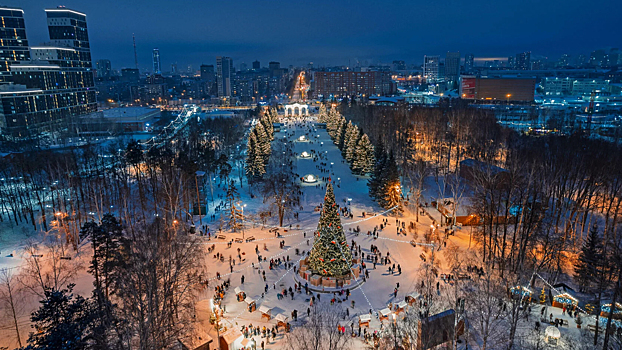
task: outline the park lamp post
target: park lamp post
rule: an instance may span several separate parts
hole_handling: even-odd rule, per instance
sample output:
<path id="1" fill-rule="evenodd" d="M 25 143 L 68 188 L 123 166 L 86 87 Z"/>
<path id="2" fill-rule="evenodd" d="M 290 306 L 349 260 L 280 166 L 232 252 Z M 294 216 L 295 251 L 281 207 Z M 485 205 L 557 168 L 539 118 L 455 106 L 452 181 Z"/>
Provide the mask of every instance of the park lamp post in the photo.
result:
<path id="1" fill-rule="evenodd" d="M 200 202 L 200 196 L 198 184 L 198 178 L 200 177 L 202 178 L 205 174 L 205 172 L 201 171 L 196 171 L 195 174 L 195 181 L 197 193 L 198 211 L 199 212 L 200 224 L 199 231 L 201 230 L 202 222 L 202 218 Z"/>

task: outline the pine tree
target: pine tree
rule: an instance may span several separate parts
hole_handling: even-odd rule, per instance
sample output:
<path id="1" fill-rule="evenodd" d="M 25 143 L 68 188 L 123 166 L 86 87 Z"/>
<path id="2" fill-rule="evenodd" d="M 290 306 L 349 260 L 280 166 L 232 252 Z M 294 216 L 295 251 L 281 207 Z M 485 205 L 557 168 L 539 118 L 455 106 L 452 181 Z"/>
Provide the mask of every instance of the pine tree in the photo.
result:
<path id="1" fill-rule="evenodd" d="M 375 148 L 375 153 L 374 158 L 375 160 L 371 177 L 368 182 L 369 193 L 371 198 L 376 201 L 378 200 L 379 196 L 379 190 L 382 184 L 382 180 L 386 165 L 387 160 L 387 156 L 382 141 Z"/>
<path id="2" fill-rule="evenodd" d="M 261 123 L 257 123 L 253 131 L 256 137 L 258 153 L 262 156 L 265 164 L 267 164 L 269 158 L 271 153 L 271 147 L 270 142 L 263 126 Z"/>
<path id="3" fill-rule="evenodd" d="M 251 133 L 248 139 L 247 147 L 246 164 L 246 174 L 249 180 L 255 180 L 261 177 L 265 172 L 265 164 L 262 155 L 258 151 L 257 143 L 255 133 Z"/>
<path id="4" fill-rule="evenodd" d="M 345 120 L 346 119 L 340 119 L 339 123 L 337 127 L 331 136 L 335 145 L 341 150 L 342 149 L 343 141 L 344 136 L 347 129 L 347 124 Z"/>
<path id="5" fill-rule="evenodd" d="M 237 208 L 235 204 L 239 199 L 239 195 L 233 181 L 230 181 L 227 188 L 226 199 L 230 207 L 229 216 L 229 220 L 228 225 L 234 232 L 239 230 L 242 226 L 242 222 L 243 218 L 241 213 L 241 209 Z"/>
<path id="6" fill-rule="evenodd" d="M 321 104 L 318 113 L 318 121 L 321 123 L 326 123 L 327 115 L 327 111 L 325 105 L 326 104 Z"/>
<path id="7" fill-rule="evenodd" d="M 599 266 L 601 266 L 603 262 L 603 247 L 602 242 L 599 236 L 598 226 L 594 225 L 591 229 L 578 257 L 575 267 L 575 279 L 582 292 L 587 290 L 590 288 L 591 282 L 597 280 Z"/>
<path id="8" fill-rule="evenodd" d="M 338 212 L 338 205 L 336 204 L 332 185 L 328 183 L 321 214 L 317 229 L 317 237 L 309 257 L 309 265 L 314 271 L 323 276 L 337 277 L 347 275 L 350 271 L 352 256 L 349 248 L 347 244 L 346 239 Z"/>
<path id="9" fill-rule="evenodd" d="M 358 127 L 349 122 L 344 141 L 343 151 L 345 159 L 350 165 L 353 160 L 353 155 L 356 150 L 356 146 L 360 138 L 360 133 Z"/>
<path id="10" fill-rule="evenodd" d="M 385 209 L 389 209 L 397 206 L 393 213 L 398 213 L 402 212 L 401 197 L 402 193 L 400 180 L 396 162 L 392 152 L 391 152 L 387 161 L 386 170 L 381 179 L 381 184 L 379 188 L 378 204 Z"/>
<path id="11" fill-rule="evenodd" d="M 363 133 L 356 145 L 356 149 L 353 156 L 353 160 L 351 164 L 351 168 L 354 174 L 361 175 L 365 175 L 373 171 L 374 161 L 374 148 L 369 139 L 367 135 Z"/>

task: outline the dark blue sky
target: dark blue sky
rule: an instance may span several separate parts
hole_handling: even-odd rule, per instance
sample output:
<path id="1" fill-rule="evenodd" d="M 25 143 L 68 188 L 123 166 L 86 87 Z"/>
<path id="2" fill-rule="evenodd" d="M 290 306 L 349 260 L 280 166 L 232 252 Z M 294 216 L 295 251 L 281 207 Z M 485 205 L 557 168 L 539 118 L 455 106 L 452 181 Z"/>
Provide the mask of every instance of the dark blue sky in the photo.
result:
<path id="1" fill-rule="evenodd" d="M 382 0 L 314 0 L 310 1 L 242 0 L 181 0 L 175 1 L 153 0 L 66 0 L 60 3 L 49 0 L 4 0 L 5 5 L 22 7 L 25 11 L 27 31 L 32 46 L 48 40 L 44 8 L 64 5 L 87 14 L 93 59 L 108 58 L 115 69 L 134 66 L 132 32 L 136 34 L 139 68 L 150 68 L 151 48 L 160 47 L 163 71 L 168 71 L 175 61 L 181 70 L 191 63 L 196 70 L 201 63 L 215 63 L 215 55 L 233 56 L 235 66 L 244 61 L 248 65 L 257 58 L 265 65 L 271 60 L 281 61 L 282 65 L 314 63 L 318 65 L 353 63 L 357 60 L 372 63 L 401 59 L 409 63 L 421 62 L 424 54 L 444 54 L 447 50 L 474 53 L 476 57 L 495 57 L 511 55 L 521 51 L 532 51 L 532 55 L 557 58 L 561 53 L 586 54 L 595 49 L 622 46 L 621 25 L 622 1 L 616 0 L 520 0 L 516 1 L 492 0 L 408 0 L 404 1 Z"/>

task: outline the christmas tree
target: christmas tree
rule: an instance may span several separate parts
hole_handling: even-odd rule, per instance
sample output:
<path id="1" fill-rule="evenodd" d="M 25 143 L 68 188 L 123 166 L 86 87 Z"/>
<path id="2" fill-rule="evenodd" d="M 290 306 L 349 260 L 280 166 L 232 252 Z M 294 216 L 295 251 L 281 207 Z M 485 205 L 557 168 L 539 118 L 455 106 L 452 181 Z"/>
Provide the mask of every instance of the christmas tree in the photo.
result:
<path id="1" fill-rule="evenodd" d="M 359 131 L 358 127 L 349 122 L 347 127 L 346 132 L 344 139 L 343 152 L 345 159 L 350 165 L 353 160 L 353 155 L 356 149 L 356 145 L 360 138 Z"/>
<path id="2" fill-rule="evenodd" d="M 249 180 L 254 180 L 260 178 L 265 172 L 265 164 L 262 155 L 258 151 L 257 142 L 255 133 L 250 133 L 248 140 L 247 146 L 246 165 L 246 174 Z"/>
<path id="3" fill-rule="evenodd" d="M 327 113 L 327 112 L 326 108 L 324 104 L 321 104 L 318 113 L 318 121 L 321 123 L 326 123 Z"/>
<path id="4" fill-rule="evenodd" d="M 374 159 L 375 159 L 373 171 L 369 180 L 368 185 L 370 197 L 374 200 L 378 200 L 380 196 L 380 189 L 383 183 L 383 174 L 384 174 L 387 161 L 387 156 L 382 142 L 378 142 L 380 143 L 375 148 L 375 154 Z"/>
<path id="5" fill-rule="evenodd" d="M 235 204 L 236 201 L 239 201 L 239 195 L 235 186 L 233 180 L 228 183 L 227 189 L 226 198 L 230 207 L 229 218 L 229 223 L 228 221 L 229 226 L 234 232 L 239 230 L 242 226 L 243 217 L 241 213 L 241 209 L 237 208 Z"/>
<path id="6" fill-rule="evenodd" d="M 387 161 L 386 170 L 381 179 L 381 184 L 379 188 L 379 195 L 377 199 L 379 205 L 386 209 L 389 209 L 397 206 L 393 213 L 398 213 L 402 211 L 401 198 L 402 193 L 398 170 L 395 159 L 392 152 L 391 152 Z"/>
<path id="7" fill-rule="evenodd" d="M 329 181 L 327 188 L 323 206 L 317 230 L 317 236 L 309 258 L 309 265 L 311 269 L 323 276 L 336 277 L 347 275 L 350 271 L 352 256 L 349 247 L 348 247 L 336 204 L 332 186 Z"/>
<path id="8" fill-rule="evenodd" d="M 351 168 L 354 174 L 361 175 L 365 175 L 373 171 L 374 159 L 374 148 L 366 134 L 363 134 L 357 143 L 356 146 L 351 165 Z"/>

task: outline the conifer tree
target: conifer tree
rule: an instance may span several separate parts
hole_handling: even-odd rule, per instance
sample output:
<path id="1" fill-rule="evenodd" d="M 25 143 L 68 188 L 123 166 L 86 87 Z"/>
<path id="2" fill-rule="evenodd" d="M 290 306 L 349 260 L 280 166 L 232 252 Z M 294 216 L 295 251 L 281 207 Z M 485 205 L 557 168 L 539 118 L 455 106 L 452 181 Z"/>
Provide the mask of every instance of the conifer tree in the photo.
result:
<path id="1" fill-rule="evenodd" d="M 256 137 L 255 133 L 251 132 L 248 141 L 247 145 L 246 166 L 246 174 L 250 181 L 255 180 L 261 177 L 265 172 L 265 164 L 262 156 L 259 152 L 257 144 Z"/>
<path id="2" fill-rule="evenodd" d="M 253 131 L 255 133 L 257 144 L 258 153 L 262 156 L 265 164 L 267 164 L 267 162 L 271 153 L 270 142 L 263 126 L 261 123 L 257 123 Z"/>
<path id="3" fill-rule="evenodd" d="M 227 187 L 226 199 L 229 206 L 230 206 L 229 215 L 229 220 L 228 225 L 234 232 L 239 230 L 242 226 L 242 222 L 243 218 L 242 216 L 241 209 L 237 208 L 235 204 L 239 199 L 239 195 L 233 181 L 230 181 Z"/>
<path id="4" fill-rule="evenodd" d="M 382 184 L 383 174 L 385 170 L 387 160 L 387 156 L 382 142 L 378 142 L 380 143 L 375 147 L 375 153 L 374 158 L 375 160 L 373 170 L 371 177 L 368 182 L 369 193 L 371 198 L 376 201 L 379 197 L 379 190 Z"/>
<path id="5" fill-rule="evenodd" d="M 389 209 L 397 206 L 393 213 L 402 212 L 401 197 L 402 193 L 398 170 L 396 162 L 392 152 L 391 152 L 387 161 L 385 169 L 386 169 L 381 179 L 381 184 L 379 189 L 379 193 L 377 201 L 379 205 L 385 209 Z"/>
<path id="6" fill-rule="evenodd" d="M 582 292 L 589 290 L 592 281 L 596 281 L 598 277 L 598 270 L 603 262 L 603 247 L 601 239 L 599 236 L 598 226 L 594 225 L 590 230 L 589 234 L 586 239 L 580 252 L 574 269 L 575 273 L 575 279 Z"/>
<path id="7" fill-rule="evenodd" d="M 326 123 L 327 115 L 327 111 L 325 105 L 326 104 L 321 104 L 318 113 L 318 121 L 321 123 Z"/>
<path id="8" fill-rule="evenodd" d="M 351 168 L 354 174 L 361 175 L 365 175 L 373 171 L 374 161 L 374 148 L 369 139 L 367 134 L 363 133 L 356 145 L 356 148 L 353 156 L 353 160 L 351 164 Z"/>
<path id="9" fill-rule="evenodd" d="M 343 140 L 347 128 L 347 124 L 344 118 L 342 121 L 340 117 L 340 120 L 338 126 L 331 137 L 332 137 L 333 141 L 341 151 L 343 143 Z"/>
<path id="10" fill-rule="evenodd" d="M 360 133 L 358 127 L 349 122 L 344 139 L 343 152 L 345 160 L 350 164 L 352 163 L 353 159 L 353 155 L 356 150 L 356 146 L 360 138 Z"/>
<path id="11" fill-rule="evenodd" d="M 338 205 L 336 204 L 332 185 L 328 183 L 321 214 L 317 229 L 317 236 L 309 257 L 309 265 L 311 269 L 323 276 L 336 277 L 346 275 L 350 272 L 352 257 L 350 250 L 347 244 L 346 239 L 338 212 Z"/>

